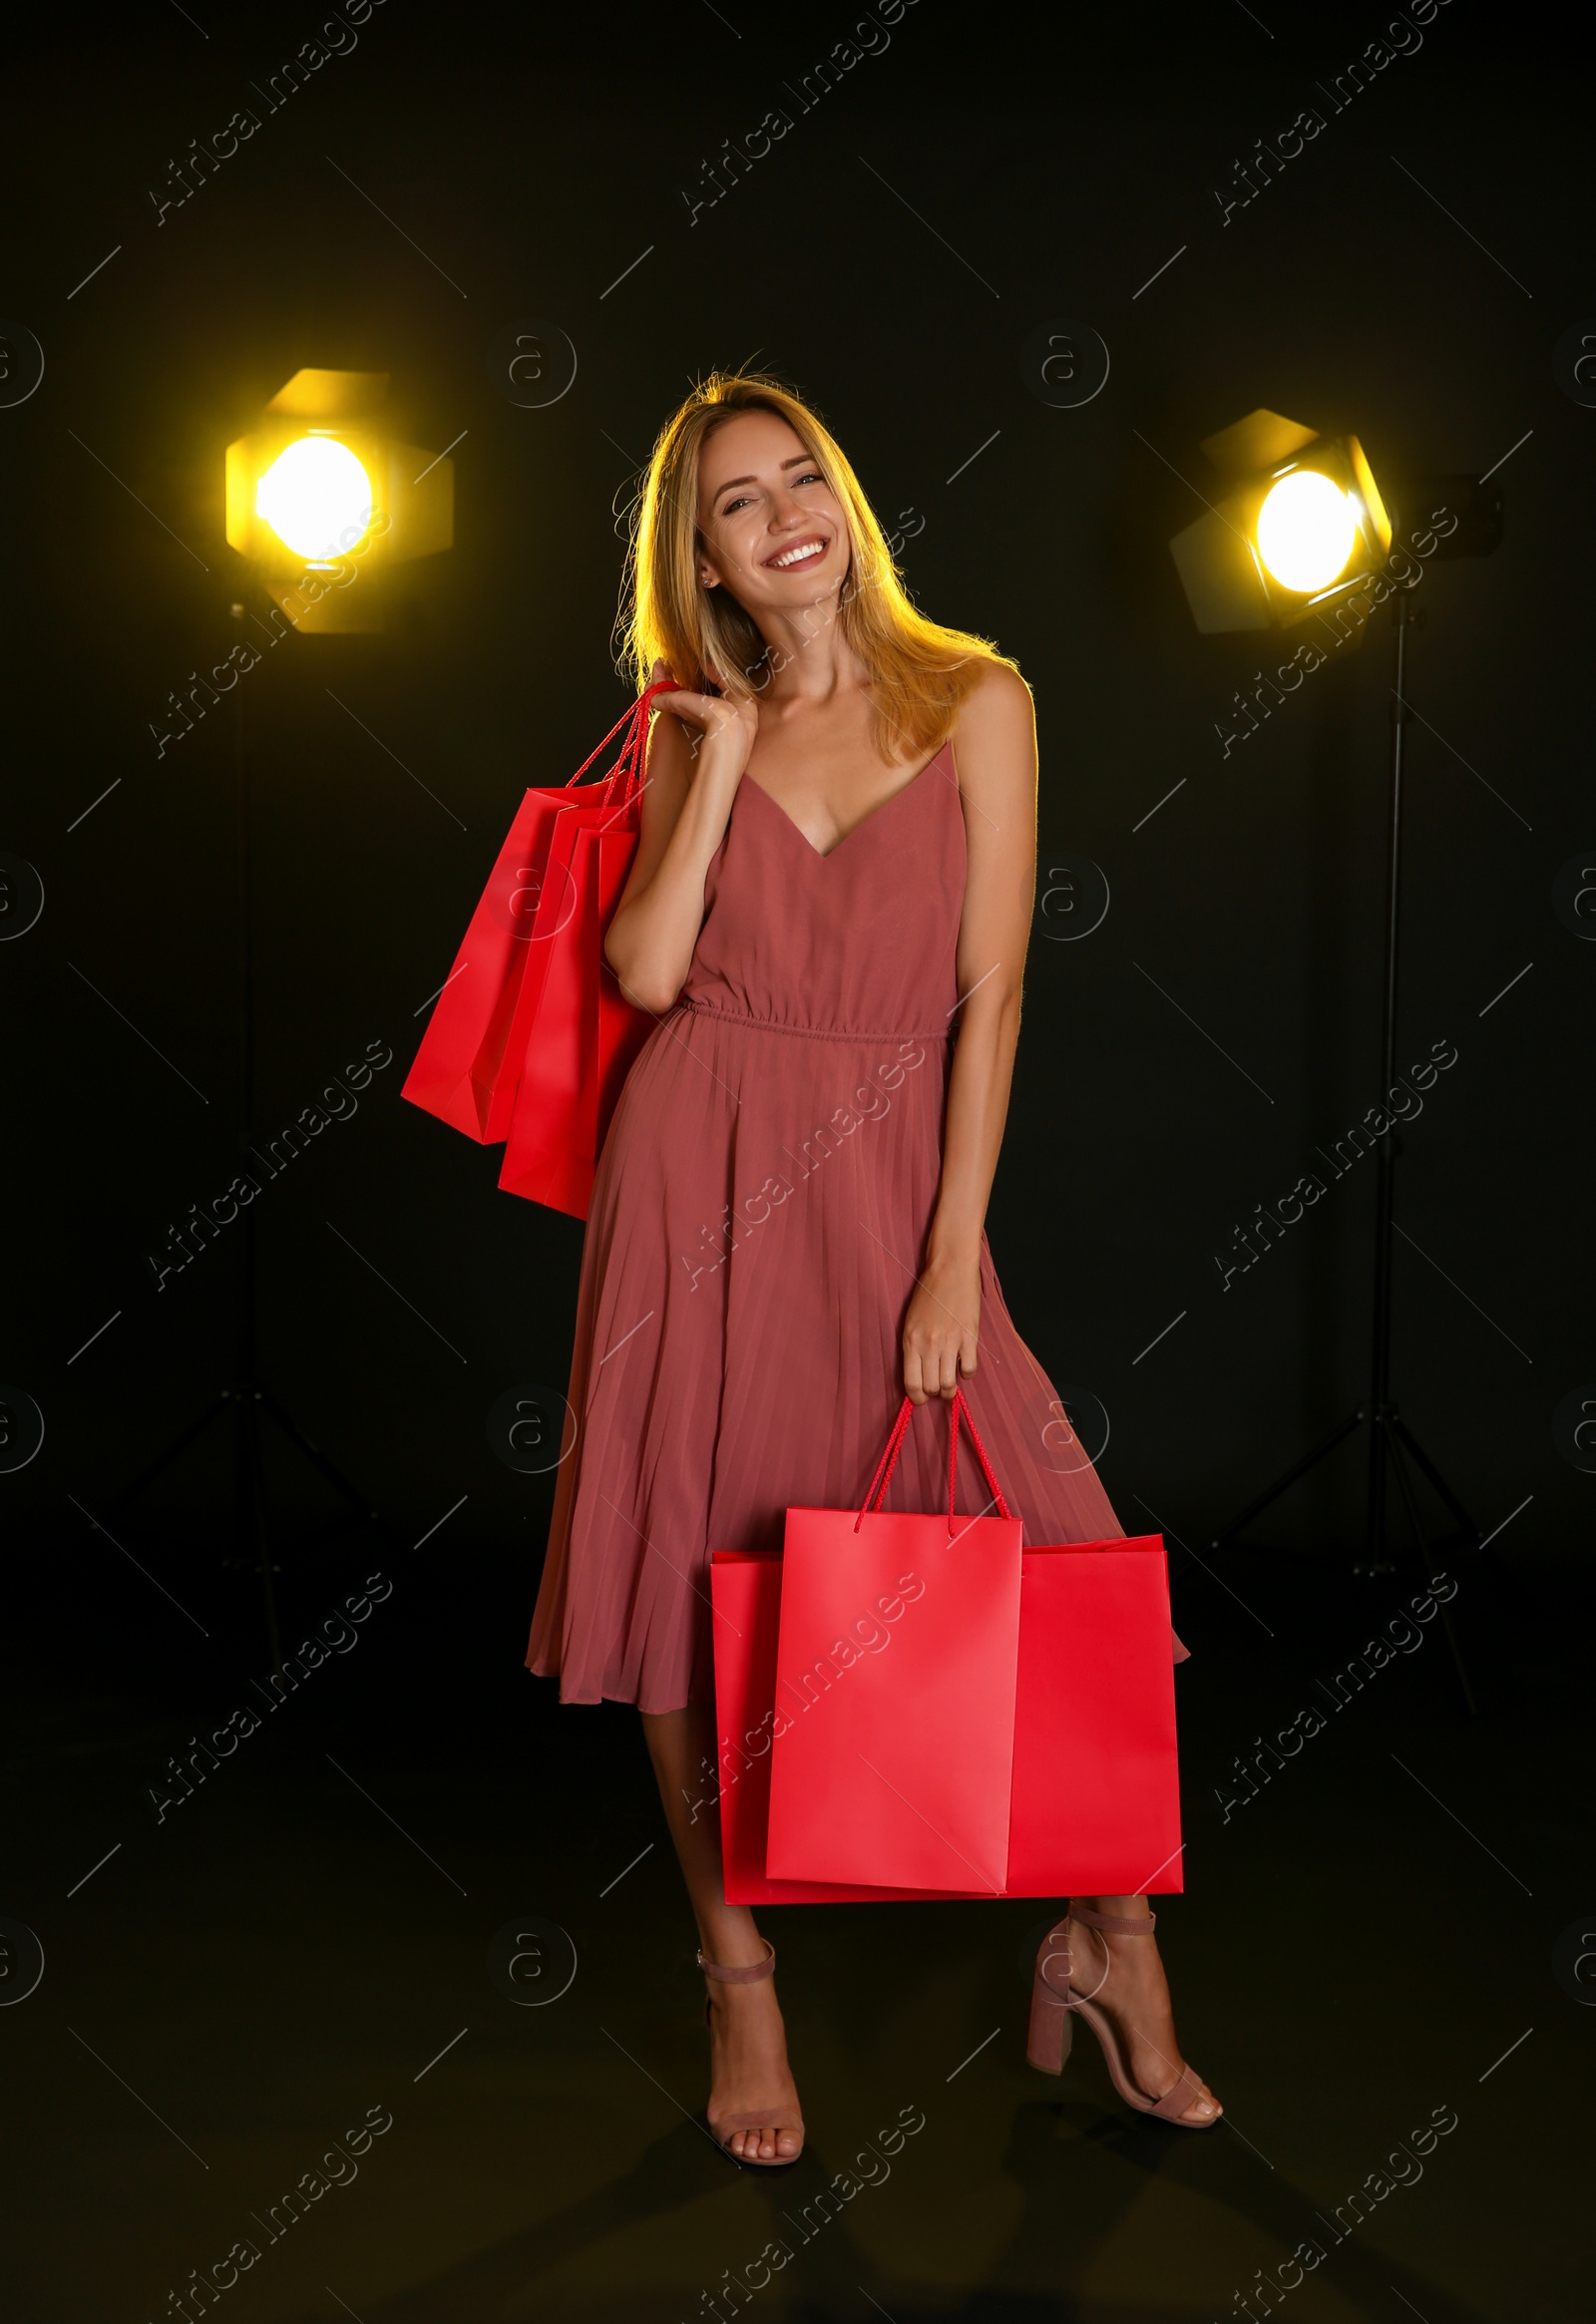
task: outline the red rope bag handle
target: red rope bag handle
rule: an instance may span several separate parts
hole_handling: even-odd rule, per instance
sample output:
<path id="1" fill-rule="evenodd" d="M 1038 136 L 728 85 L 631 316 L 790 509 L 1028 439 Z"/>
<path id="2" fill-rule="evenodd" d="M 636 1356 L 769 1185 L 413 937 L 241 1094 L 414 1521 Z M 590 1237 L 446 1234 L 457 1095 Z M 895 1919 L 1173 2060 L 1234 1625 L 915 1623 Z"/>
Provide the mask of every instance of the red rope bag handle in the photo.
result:
<path id="1" fill-rule="evenodd" d="M 955 1532 L 955 1505 L 959 1430 L 961 1422 L 967 1427 L 998 1514 L 1005 1519 L 1011 1516 L 961 1387 L 956 1387 L 950 1410 L 949 1505 L 948 1512 L 950 1536 Z M 877 1513 L 888 1488 L 915 1408 L 912 1399 L 906 1395 L 896 1418 L 885 1449 L 856 1520 L 855 1531 L 860 1531 L 864 1514 Z"/>
<path id="2" fill-rule="evenodd" d="M 620 784 L 619 805 L 624 809 L 640 792 L 651 708 L 655 697 L 665 691 L 680 690 L 673 678 L 653 682 L 629 707 L 564 787 L 576 787 L 618 734 L 625 730 L 618 756 L 607 777 L 603 779 L 603 805 L 608 807 L 615 794 L 615 786 Z"/>

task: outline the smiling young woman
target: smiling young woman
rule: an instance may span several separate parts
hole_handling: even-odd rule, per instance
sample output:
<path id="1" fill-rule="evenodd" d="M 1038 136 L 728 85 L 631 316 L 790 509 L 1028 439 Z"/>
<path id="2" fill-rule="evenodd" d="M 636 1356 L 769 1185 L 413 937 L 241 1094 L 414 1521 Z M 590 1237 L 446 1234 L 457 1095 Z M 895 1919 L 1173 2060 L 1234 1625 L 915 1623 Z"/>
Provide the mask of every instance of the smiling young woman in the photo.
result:
<path id="1" fill-rule="evenodd" d="M 880 526 L 844 454 L 811 410 L 768 378 L 717 373 L 685 401 L 658 437 L 641 500 L 630 580 L 629 648 L 637 678 L 673 676 L 684 690 L 657 696 L 636 859 L 604 948 L 626 995 L 659 1018 L 625 1083 L 598 1169 L 584 1253 L 570 1393 L 577 1438 L 562 1468 L 527 1662 L 560 1680 L 562 1701 L 637 1703 L 699 1932 L 711 2030 L 710 2128 L 738 2160 L 776 2165 L 796 2158 L 804 2133 L 765 1942 L 747 1909 L 725 1903 L 716 1818 L 698 1815 L 699 1770 L 717 1766 L 707 1589 L 710 1549 L 779 1549 L 786 1508 L 855 1505 L 904 1392 L 917 1403 L 966 1391 L 1028 1542 L 1099 1540 L 1124 1534 L 1090 1465 L 1059 1471 L 1045 1448 L 1059 1398 L 1007 1316 L 983 1229 L 1007 1109 L 1034 887 L 1036 763 L 1032 699 L 1014 664 L 978 637 L 931 622 L 907 598 Z M 1029 2057 L 1056 2073 L 1072 2012 L 1091 2024 L 1128 2103 L 1198 2129 L 1220 2110 L 1180 2057 L 1145 1898 L 1078 1899 L 1038 1955 Z M 946 1452 L 929 1428 L 909 1430 L 888 1506 L 934 1508 Z"/>

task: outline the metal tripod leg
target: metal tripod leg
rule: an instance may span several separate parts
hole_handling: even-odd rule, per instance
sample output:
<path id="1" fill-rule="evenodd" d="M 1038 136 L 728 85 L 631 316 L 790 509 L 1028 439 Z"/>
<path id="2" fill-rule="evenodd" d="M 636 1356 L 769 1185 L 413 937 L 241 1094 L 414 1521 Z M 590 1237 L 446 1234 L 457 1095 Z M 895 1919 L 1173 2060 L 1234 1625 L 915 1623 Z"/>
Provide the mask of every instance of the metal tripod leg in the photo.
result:
<path id="1" fill-rule="evenodd" d="M 363 1493 L 307 1435 L 269 1388 L 261 1387 L 254 1391 L 257 1402 L 286 1438 L 317 1471 L 363 1516 L 380 1526 L 385 1526 L 385 1521 Z"/>
<path id="2" fill-rule="evenodd" d="M 1397 1434 L 1400 1425 L 1394 1415 L 1381 1415 L 1380 1438 L 1395 1474 L 1427 1578 L 1432 1584 L 1441 1577 L 1435 1565 L 1428 1540 L 1421 1525 L 1415 1494 L 1402 1457 L 1402 1447 Z M 1442 1627 L 1467 1709 L 1471 1715 L 1477 1715 L 1479 1709 L 1447 1602 L 1436 1601 Z"/>
<path id="3" fill-rule="evenodd" d="M 257 1396 L 246 1388 L 226 1391 L 236 1407 L 236 1478 L 235 1513 L 240 1550 L 255 1567 L 260 1579 L 273 1671 L 282 1676 L 282 1658 L 271 1556 L 266 1532 L 261 1469 Z"/>
<path id="4" fill-rule="evenodd" d="M 1216 1550 L 1224 1546 L 1248 1523 L 1287 1491 L 1289 1487 L 1327 1456 L 1340 1442 L 1366 1419 L 1365 1408 L 1359 1407 L 1316 1447 L 1285 1472 L 1258 1498 L 1226 1525 L 1210 1542 L 1210 1548 Z"/>
<path id="5" fill-rule="evenodd" d="M 253 1382 L 229 1386 L 109 1504 L 108 1515 L 125 1511 L 219 1419 L 231 1414 L 235 1431 L 233 1445 L 234 1487 L 233 1505 L 234 1537 L 242 1562 L 253 1568 L 259 1577 L 273 1668 L 281 1672 L 281 1643 L 264 1500 L 261 1433 L 262 1414 L 267 1414 L 289 1443 L 361 1515 L 398 1539 L 367 1498 L 307 1435 L 270 1390 Z"/>
<path id="6" fill-rule="evenodd" d="M 1390 1425 L 1449 1512 L 1477 1547 L 1480 1541 L 1478 1528 L 1458 1501 L 1398 1413 L 1393 1412 Z"/>
<path id="7" fill-rule="evenodd" d="M 223 1389 L 209 1406 L 161 1453 L 158 1457 L 111 1501 L 107 1514 L 118 1514 L 140 1496 L 200 1436 L 227 1411 L 232 1391 Z"/>

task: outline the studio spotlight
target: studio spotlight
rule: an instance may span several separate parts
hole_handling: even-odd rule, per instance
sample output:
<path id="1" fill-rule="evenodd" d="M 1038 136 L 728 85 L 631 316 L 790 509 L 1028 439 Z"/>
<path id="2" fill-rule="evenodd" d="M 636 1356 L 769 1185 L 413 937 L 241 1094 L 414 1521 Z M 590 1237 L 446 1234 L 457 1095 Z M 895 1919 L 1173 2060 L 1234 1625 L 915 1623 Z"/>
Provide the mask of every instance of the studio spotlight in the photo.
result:
<path id="1" fill-rule="evenodd" d="M 1390 604 L 1394 644 L 1386 899 L 1382 938 L 1383 998 L 1378 1102 L 1365 1118 L 1376 1163 L 1372 1361 L 1368 1394 L 1317 1447 L 1302 1456 L 1216 1534 L 1210 1546 L 1221 1549 L 1349 1436 L 1369 1425 L 1366 1514 L 1356 1572 L 1390 1574 L 1388 1483 L 1395 1481 L 1420 1558 L 1433 1580 L 1437 1568 L 1417 1499 L 1417 1479 L 1424 1478 L 1467 1543 L 1480 1545 L 1479 1531 L 1402 1416 L 1392 1396 L 1391 1365 L 1395 1169 L 1400 1101 L 1396 1090 L 1404 750 L 1410 591 L 1426 559 L 1488 554 L 1502 534 L 1501 494 L 1470 475 L 1414 479 L 1391 496 L 1405 548 L 1393 556 L 1394 518 L 1356 436 L 1324 437 L 1302 424 L 1261 408 L 1201 444 L 1221 479 L 1216 502 L 1169 543 L 1197 629 L 1210 633 L 1286 628 L 1320 615 L 1333 646 L 1360 644 L 1374 612 Z M 1474 1691 L 1445 1607 L 1440 1614 L 1467 1706 L 1476 1709 Z"/>
<path id="2" fill-rule="evenodd" d="M 302 633 L 376 631 L 384 626 L 384 578 L 395 564 L 447 550 L 453 542 L 453 462 L 393 438 L 381 425 L 389 375 L 301 368 L 274 397 L 251 432 L 228 446 L 226 457 L 226 539 L 257 568 L 263 585 L 292 626 Z"/>
<path id="3" fill-rule="evenodd" d="M 217 1423 L 230 1438 L 233 1450 L 235 1563 L 252 1564 L 259 1573 L 272 1667 L 282 1670 L 282 1646 L 263 1486 L 266 1423 L 334 1488 L 354 1515 L 370 1526 L 384 1524 L 368 1497 L 309 1437 L 259 1369 L 256 1325 L 259 1288 L 253 1203 L 268 1172 L 255 1149 L 253 889 L 251 851 L 255 743 L 251 697 L 263 680 L 248 676 L 286 633 L 370 633 L 383 629 L 387 580 L 394 565 L 449 549 L 453 539 L 453 464 L 448 458 L 400 441 L 382 426 L 389 375 L 308 368 L 299 370 L 269 402 L 251 432 L 227 446 L 225 465 L 226 540 L 250 565 L 276 609 L 270 625 L 240 599 L 231 603 L 236 827 L 234 924 L 238 943 L 238 1173 L 227 1199 L 238 1270 L 233 1372 L 209 1405 L 118 1495 L 112 1507 L 125 1510 Z"/>
<path id="4" fill-rule="evenodd" d="M 1170 547 L 1197 625 L 1205 633 L 1284 627 L 1308 618 L 1366 583 L 1388 557 L 1392 541 L 1392 519 L 1357 437 L 1330 438 L 1262 408 L 1203 442 L 1202 448 L 1225 481 L 1225 497 L 1173 540 Z"/>
<path id="5" fill-rule="evenodd" d="M 335 539 L 355 550 L 368 538 L 374 509 L 374 489 L 366 470 L 347 446 L 325 435 L 307 434 L 288 445 L 259 479 L 255 495 L 255 512 L 289 550 L 302 559 L 316 561 L 319 546 Z"/>
<path id="6" fill-rule="evenodd" d="M 1258 551 L 1267 576 L 1286 590 L 1306 593 L 1318 591 L 1342 576 L 1358 538 L 1358 524 L 1351 497 L 1320 471 L 1295 468 L 1272 485 L 1261 506 L 1257 523 Z"/>

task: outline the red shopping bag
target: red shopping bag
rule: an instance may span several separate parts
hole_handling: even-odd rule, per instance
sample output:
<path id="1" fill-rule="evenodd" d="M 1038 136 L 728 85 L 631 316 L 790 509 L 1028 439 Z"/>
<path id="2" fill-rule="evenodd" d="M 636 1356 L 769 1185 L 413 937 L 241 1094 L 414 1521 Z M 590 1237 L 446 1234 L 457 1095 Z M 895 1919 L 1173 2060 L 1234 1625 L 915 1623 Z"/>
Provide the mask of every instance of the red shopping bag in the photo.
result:
<path id="1" fill-rule="evenodd" d="M 1001 1893 L 1007 1866 L 1023 1528 L 1009 1514 L 960 1392 L 950 1411 L 949 1507 L 945 1517 L 880 1510 L 914 1408 L 907 1396 L 861 1511 L 788 1509 L 784 1537 L 776 1700 L 789 1722 L 773 1743 L 767 1870 L 775 1876 Z M 955 1514 L 958 1429 L 970 1424 L 997 1516 Z"/>
<path id="2" fill-rule="evenodd" d="M 799 1699 L 777 1691 L 777 1655 L 784 1559 L 771 1554 L 716 1553 L 711 1563 L 722 1841 L 728 1902 L 867 1901 L 995 1893 L 1045 1896 L 1179 1892 L 1182 1884 L 1173 1677 L 1166 1562 L 1160 1535 L 1026 1549 L 1022 1552 L 1005 1866 L 1001 1889 L 839 1882 L 822 1833 L 808 1878 L 777 1877 L 768 1850 L 770 1769 L 800 1712 Z M 894 1460 L 911 1407 L 906 1400 L 882 1466 Z M 886 1488 L 879 1468 L 861 1518 Z M 875 1879 L 893 1879 L 884 1856 Z M 838 1687 L 860 1674 L 843 1667 Z M 875 1657 L 888 1666 L 892 1647 Z"/>
<path id="3" fill-rule="evenodd" d="M 603 936 L 628 876 L 637 842 L 635 797 L 606 808 L 567 808 L 555 824 L 534 939 L 546 956 L 539 977 L 528 975 L 509 1043 L 523 1059 L 499 1186 L 585 1218 L 598 1157 L 626 1073 L 656 1020 L 627 1002 L 602 956 Z"/>
<path id="4" fill-rule="evenodd" d="M 437 1001 L 402 1094 L 484 1144 L 511 1136 L 521 1082 L 536 1050 L 535 1089 L 523 1116 L 520 1162 L 499 1181 L 516 1192 L 585 1217 L 595 1160 L 625 1073 L 653 1020 L 625 1002 L 602 957 L 602 938 L 634 854 L 650 704 L 673 680 L 648 687 L 566 787 L 527 791 Z M 624 728 L 620 751 L 607 779 L 579 792 L 575 786 Z M 602 846 L 587 849 L 582 835 L 598 832 Z"/>
<path id="5" fill-rule="evenodd" d="M 1076 1896 L 1177 1893 L 1183 1888 L 1172 1643 L 1166 1557 L 1161 1535 L 1026 1549 L 1022 1569 L 1006 1894 Z"/>
<path id="6" fill-rule="evenodd" d="M 449 976 L 440 992 L 401 1094 L 483 1144 L 496 1142 L 506 1135 L 518 1075 L 507 1061 L 508 1038 L 529 961 L 532 923 L 544 876 L 555 811 L 548 792 L 529 790 L 521 803 Z"/>
<path id="7" fill-rule="evenodd" d="M 772 1740 L 779 1722 L 774 1714 L 782 1563 L 779 1552 L 716 1552 L 710 1567 L 716 1646 L 714 1666 L 718 1750 L 719 1814 L 726 1900 L 738 1904 L 900 1900 L 961 1891 L 932 1891 L 770 1878 L 766 1870 Z"/>

